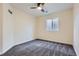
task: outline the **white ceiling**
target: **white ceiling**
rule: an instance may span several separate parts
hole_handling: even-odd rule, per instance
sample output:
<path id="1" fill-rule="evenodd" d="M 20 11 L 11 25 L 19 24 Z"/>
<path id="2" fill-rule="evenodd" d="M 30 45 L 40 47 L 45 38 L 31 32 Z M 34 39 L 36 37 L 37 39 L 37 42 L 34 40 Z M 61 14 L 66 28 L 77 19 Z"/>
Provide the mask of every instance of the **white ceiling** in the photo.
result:
<path id="1" fill-rule="evenodd" d="M 37 6 L 33 3 L 15 3 L 11 4 L 11 5 L 24 11 L 27 13 L 28 13 L 35 16 L 46 15 L 51 13 L 60 11 L 65 10 L 71 8 L 72 8 L 72 5 L 74 4 L 68 3 L 45 3 L 44 8 L 44 9 L 48 11 L 48 13 L 44 13 L 39 10 L 35 9 L 30 9 L 30 7 L 35 6 Z"/>

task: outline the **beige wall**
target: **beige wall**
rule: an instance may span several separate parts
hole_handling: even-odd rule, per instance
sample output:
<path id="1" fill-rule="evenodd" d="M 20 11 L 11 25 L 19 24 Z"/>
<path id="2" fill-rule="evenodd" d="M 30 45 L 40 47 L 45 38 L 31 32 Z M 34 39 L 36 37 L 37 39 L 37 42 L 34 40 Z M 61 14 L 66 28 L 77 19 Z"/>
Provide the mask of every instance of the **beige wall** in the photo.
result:
<path id="1" fill-rule="evenodd" d="M 68 9 L 70 10 L 66 10 L 59 12 L 51 14 L 50 15 L 37 17 L 36 24 L 35 37 L 36 38 L 47 40 L 52 41 L 59 42 L 63 43 L 72 44 L 73 36 L 73 15 L 72 11 L 73 13 L 72 9 Z M 59 32 L 47 32 L 45 26 L 45 21 L 48 19 L 52 19 L 54 17 L 59 17 L 59 21 L 60 25 L 59 24 L 60 29 L 59 27 Z"/>
<path id="2" fill-rule="evenodd" d="M 3 9 L 2 4 L 0 4 L 0 52 L 1 54 L 2 46 L 2 23 L 3 15 L 2 17 L 3 13 L 2 15 Z"/>
<path id="3" fill-rule="evenodd" d="M 79 4 L 74 4 L 74 10 L 73 8 L 74 16 L 74 36 L 73 45 L 77 55 L 79 56 Z"/>
<path id="4" fill-rule="evenodd" d="M 33 40 L 34 27 L 34 23 L 35 19 L 34 17 L 28 14 L 23 11 L 20 10 L 16 8 L 14 8 L 14 13 L 15 17 L 14 22 L 15 20 L 15 24 L 14 29 L 15 27 L 14 32 L 14 38 L 15 44 L 18 44 L 23 43 L 28 41 Z"/>
<path id="5" fill-rule="evenodd" d="M 2 30 L 2 53 L 3 53 L 9 49 L 14 45 L 14 39 L 13 41 L 14 37 L 14 15 L 9 13 L 8 10 L 9 8 L 13 13 L 13 8 L 8 4 L 3 4 L 3 14 L 2 27 L 3 27 Z"/>
<path id="6" fill-rule="evenodd" d="M 23 43 L 28 41 L 33 40 L 34 28 L 34 24 L 35 18 L 32 16 L 26 13 L 25 12 L 18 9 L 14 7 L 9 4 L 0 4 L 0 23 L 1 21 L 0 26 L 0 54 L 2 54 L 6 52 L 8 50 L 15 45 Z M 8 11 L 9 8 L 13 13 L 14 14 L 10 14 Z"/>

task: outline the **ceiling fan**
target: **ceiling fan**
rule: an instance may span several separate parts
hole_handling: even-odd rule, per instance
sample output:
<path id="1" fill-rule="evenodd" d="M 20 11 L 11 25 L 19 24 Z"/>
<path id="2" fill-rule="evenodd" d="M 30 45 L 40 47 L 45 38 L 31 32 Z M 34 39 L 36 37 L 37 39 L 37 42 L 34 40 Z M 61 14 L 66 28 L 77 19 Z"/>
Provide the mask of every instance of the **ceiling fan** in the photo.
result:
<path id="1" fill-rule="evenodd" d="M 44 7 L 45 3 L 36 3 L 36 7 L 30 7 L 30 9 L 37 9 L 41 11 L 42 12 L 48 13 L 46 12 L 49 12 L 45 10 Z"/>

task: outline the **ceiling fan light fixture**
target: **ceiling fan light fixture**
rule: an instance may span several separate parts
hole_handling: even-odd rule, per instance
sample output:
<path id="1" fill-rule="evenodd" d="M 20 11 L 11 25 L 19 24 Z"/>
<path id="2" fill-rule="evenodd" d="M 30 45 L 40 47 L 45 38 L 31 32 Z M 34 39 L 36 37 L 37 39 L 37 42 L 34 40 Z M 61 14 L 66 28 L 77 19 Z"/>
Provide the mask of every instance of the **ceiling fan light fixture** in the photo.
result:
<path id="1" fill-rule="evenodd" d="M 37 7 L 38 11 L 39 10 L 43 9 L 41 7 Z"/>

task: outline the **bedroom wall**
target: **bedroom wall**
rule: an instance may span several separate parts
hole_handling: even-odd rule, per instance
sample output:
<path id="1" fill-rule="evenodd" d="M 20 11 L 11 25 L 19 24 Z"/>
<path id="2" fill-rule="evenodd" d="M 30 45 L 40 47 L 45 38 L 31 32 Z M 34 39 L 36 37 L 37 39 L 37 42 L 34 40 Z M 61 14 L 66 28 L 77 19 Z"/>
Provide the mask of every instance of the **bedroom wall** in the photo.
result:
<path id="1" fill-rule="evenodd" d="M 52 41 L 64 43 L 68 44 L 72 44 L 73 38 L 73 13 L 72 8 L 67 10 L 66 10 L 54 13 L 50 14 L 46 16 L 43 16 L 37 17 L 36 24 L 35 37 L 37 39 L 42 39 Z M 54 17 L 59 17 L 59 31 L 57 32 L 50 32 L 46 31 L 46 26 L 45 28 L 46 25 L 45 24 L 46 20 L 51 19 Z"/>
<path id="2" fill-rule="evenodd" d="M 79 56 L 79 4 L 74 4 L 73 12 L 74 14 L 74 36 L 73 39 L 74 37 L 73 44 L 73 45 L 77 55 Z"/>
<path id="3" fill-rule="evenodd" d="M 33 38 L 34 30 L 34 25 L 35 17 L 30 15 L 25 12 L 20 10 L 15 7 L 14 8 L 14 14 L 15 16 L 14 23 L 15 21 L 14 26 L 15 24 L 14 29 L 14 44 L 19 44 L 35 39 Z"/>
<path id="4" fill-rule="evenodd" d="M 4 5 L 3 3 L 3 14 L 2 27 L 2 53 L 6 52 L 7 50 L 11 48 L 14 44 L 14 15 L 9 13 L 8 10 L 8 9 L 12 11 L 13 13 L 13 9 L 10 5 L 10 4 L 5 3 Z"/>
<path id="5" fill-rule="evenodd" d="M 1 53 L 0 54 L 3 54 L 4 53 L 11 48 L 16 45 L 19 44 L 26 42 L 27 42 L 34 39 L 33 37 L 34 31 L 34 25 L 35 17 L 32 16 L 23 11 L 20 10 L 12 6 L 11 5 L 11 4 L 6 3 L 4 4 L 0 4 L 0 23 L 1 21 L 0 26 L 0 51 Z M 8 9 L 12 11 L 13 14 L 10 14 L 8 11 Z"/>
<path id="6" fill-rule="evenodd" d="M 2 47 L 2 22 L 3 16 L 1 15 L 3 15 L 2 11 L 3 13 L 3 8 L 1 3 L 0 5 L 0 53 L 1 55 Z"/>

